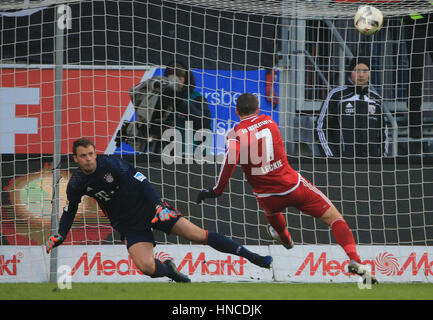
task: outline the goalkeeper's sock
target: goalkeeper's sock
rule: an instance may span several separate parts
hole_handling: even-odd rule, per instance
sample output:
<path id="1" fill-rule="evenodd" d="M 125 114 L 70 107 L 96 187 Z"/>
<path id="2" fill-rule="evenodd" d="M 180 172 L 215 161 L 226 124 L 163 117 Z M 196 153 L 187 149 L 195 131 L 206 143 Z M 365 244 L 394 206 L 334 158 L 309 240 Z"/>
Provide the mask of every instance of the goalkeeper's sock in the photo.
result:
<path id="1" fill-rule="evenodd" d="M 155 269 L 154 274 L 151 275 L 151 278 L 156 278 L 169 276 L 171 273 L 171 271 L 167 265 L 163 264 L 160 260 L 156 259 L 154 259 L 155 263 Z"/>
<path id="2" fill-rule="evenodd" d="M 221 252 L 237 255 L 245 258 L 254 263 L 263 258 L 263 257 L 257 254 L 250 251 L 243 246 L 236 242 L 221 234 L 213 232 L 208 232 L 206 244 L 217 250 Z"/>
<path id="3" fill-rule="evenodd" d="M 344 250 L 350 259 L 350 260 L 354 260 L 359 263 L 361 263 L 360 258 L 357 252 L 356 245 L 352 232 L 344 219 L 340 218 L 336 220 L 331 223 L 331 229 L 334 235 L 336 241 Z"/>
<path id="4" fill-rule="evenodd" d="M 272 215 L 269 215 L 265 214 L 265 216 L 268 222 L 274 229 L 278 234 L 280 238 L 280 240 L 284 243 L 290 243 L 291 239 L 291 237 L 286 225 L 286 221 L 282 213 L 280 212 Z"/>

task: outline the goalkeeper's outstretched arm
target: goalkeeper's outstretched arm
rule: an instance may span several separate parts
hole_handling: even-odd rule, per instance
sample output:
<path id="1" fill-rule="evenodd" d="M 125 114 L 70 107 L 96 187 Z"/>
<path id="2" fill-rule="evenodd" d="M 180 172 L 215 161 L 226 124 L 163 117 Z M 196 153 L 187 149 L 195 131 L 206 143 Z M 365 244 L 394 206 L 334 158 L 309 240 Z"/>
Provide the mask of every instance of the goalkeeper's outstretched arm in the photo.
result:
<path id="1" fill-rule="evenodd" d="M 70 202 L 67 206 L 63 208 L 63 213 L 60 220 L 59 225 L 58 233 L 65 239 L 67 235 L 71 228 L 77 212 L 78 208 L 78 203 L 72 202 Z"/>
<path id="2" fill-rule="evenodd" d="M 74 202 L 70 202 L 69 205 L 63 208 L 63 213 L 60 220 L 59 225 L 58 234 L 51 235 L 47 241 L 45 246 L 46 248 L 46 252 L 49 253 L 54 248 L 62 244 L 71 228 L 78 208 L 78 203 Z"/>

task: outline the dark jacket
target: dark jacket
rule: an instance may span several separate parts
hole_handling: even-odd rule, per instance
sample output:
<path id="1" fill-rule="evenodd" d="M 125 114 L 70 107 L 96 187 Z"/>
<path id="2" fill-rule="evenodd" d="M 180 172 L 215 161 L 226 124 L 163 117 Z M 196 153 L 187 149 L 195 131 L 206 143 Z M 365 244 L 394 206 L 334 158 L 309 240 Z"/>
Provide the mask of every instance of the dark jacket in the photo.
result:
<path id="1" fill-rule="evenodd" d="M 171 87 L 163 91 L 160 101 L 155 108 L 155 111 L 152 117 L 151 123 L 154 127 L 153 130 L 162 128 L 161 135 L 166 129 L 173 128 L 184 129 L 186 121 L 193 121 L 194 132 L 200 129 L 207 129 L 211 130 L 211 115 L 206 98 L 199 93 L 196 89 L 196 80 L 191 70 L 188 76 L 185 80 L 185 84 L 181 91 L 175 92 Z"/>
<path id="2" fill-rule="evenodd" d="M 316 123 L 316 136 L 320 143 L 321 151 L 323 155 L 330 157 L 367 157 L 371 158 L 385 156 L 388 154 L 388 130 L 385 124 L 381 96 L 368 86 L 362 88 L 349 83 L 348 85 L 339 87 L 331 91 L 322 105 L 321 110 Z"/>

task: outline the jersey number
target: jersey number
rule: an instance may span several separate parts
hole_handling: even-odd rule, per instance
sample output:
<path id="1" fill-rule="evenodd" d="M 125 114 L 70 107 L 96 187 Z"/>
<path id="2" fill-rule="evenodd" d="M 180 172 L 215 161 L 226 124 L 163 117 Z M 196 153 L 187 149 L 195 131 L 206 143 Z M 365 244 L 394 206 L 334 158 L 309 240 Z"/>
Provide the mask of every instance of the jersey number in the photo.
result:
<path id="1" fill-rule="evenodd" d="M 264 129 L 255 133 L 257 140 L 264 138 L 265 139 L 266 151 L 266 159 L 267 163 L 268 163 L 273 160 L 274 160 L 274 151 L 272 134 L 269 128 L 264 128 Z"/>

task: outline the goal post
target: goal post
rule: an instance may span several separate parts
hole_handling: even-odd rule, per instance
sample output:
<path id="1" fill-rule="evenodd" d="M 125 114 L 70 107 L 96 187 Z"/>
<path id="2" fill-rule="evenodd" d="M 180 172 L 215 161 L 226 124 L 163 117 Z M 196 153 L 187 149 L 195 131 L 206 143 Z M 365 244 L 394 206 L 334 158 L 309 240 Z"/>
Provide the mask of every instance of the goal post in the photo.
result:
<path id="1" fill-rule="evenodd" d="M 0 95 L 0 173 L 2 180 L 2 200 L 0 220 L 0 258 L 12 262 L 19 253 L 39 267 L 20 276 L 4 263 L 0 275 L 7 281 L 57 281 L 58 261 L 67 261 L 78 275 L 86 265 L 105 280 L 109 282 L 112 262 L 117 273 L 135 281 L 137 272 L 129 261 L 119 234 L 113 230 L 93 199 L 84 196 L 68 239 L 49 257 L 40 251 L 48 236 L 57 230 L 59 217 L 66 202 L 66 185 L 76 167 L 71 156 L 72 142 L 84 135 L 94 140 L 98 154 L 113 154 L 133 163 L 151 182 L 164 199 L 176 206 L 188 219 L 203 228 L 222 233 L 243 244 L 271 254 L 279 261 L 272 272 L 244 269 L 243 261 L 224 256 L 205 259 L 208 252 L 184 240 L 155 231 L 157 254 L 162 257 L 169 252 L 178 265 L 196 274 L 200 281 L 232 281 L 345 281 L 346 275 L 331 270 L 309 277 L 305 267 L 336 260 L 342 267 L 346 258 L 341 254 L 328 227 L 291 207 L 283 213 L 296 245 L 294 251 L 284 252 L 266 233 L 267 222 L 241 170 L 237 168 L 223 196 L 200 205 L 194 203 L 198 192 L 215 184 L 225 148 L 225 135 L 238 121 L 234 109 L 237 96 L 249 91 L 259 97 L 262 112 L 271 116 L 279 125 L 291 165 L 327 195 L 345 217 L 364 256 L 376 267 L 376 272 L 386 281 L 418 281 L 422 275 L 407 276 L 409 265 L 427 265 L 432 260 L 433 226 L 433 53 L 426 48 L 423 65 L 421 137 L 415 139 L 409 135 L 410 121 L 408 101 L 413 88 L 407 36 L 411 27 L 401 19 L 413 14 L 430 18 L 433 8 L 429 1 L 275 1 L 134 0 L 130 1 L 10 1 L 0 3 L 1 42 Z M 130 90 L 150 78 L 162 76 L 172 59 L 179 59 L 191 68 L 197 92 L 206 99 L 211 115 L 211 140 L 205 163 L 200 162 L 194 153 L 202 140 L 197 131 L 185 131 L 186 146 L 192 153 L 165 156 L 150 149 L 136 150 L 144 135 L 136 130 L 125 140 L 124 124 L 141 122 Z M 320 152 L 320 142 L 316 135 L 316 121 L 323 103 L 331 90 L 346 83 L 348 74 L 347 65 L 350 59 L 360 55 L 371 57 L 371 85 L 383 100 L 389 143 L 389 154 L 376 159 L 326 158 Z M 353 26 L 353 16 L 360 4 L 372 4 L 384 13 L 384 26 L 373 36 L 362 36 Z M 409 41 L 433 41 L 427 32 L 420 40 L 415 33 Z M 294 264 L 290 279 L 284 276 L 286 263 Z M 230 266 L 224 273 L 208 261 Z M 395 262 L 399 265 L 395 272 L 384 266 Z M 433 275 L 426 271 L 422 280 L 431 282 Z M 89 275 L 84 270 L 79 281 L 85 281 Z M 181 249 L 172 252 L 169 245 L 179 245 Z M 417 153 L 411 149 L 412 144 L 420 144 Z M 52 269 L 43 268 L 50 260 Z"/>

